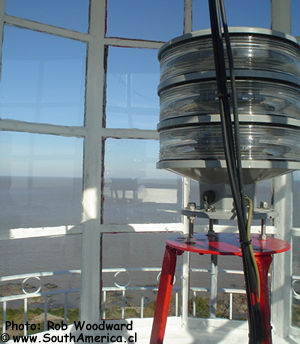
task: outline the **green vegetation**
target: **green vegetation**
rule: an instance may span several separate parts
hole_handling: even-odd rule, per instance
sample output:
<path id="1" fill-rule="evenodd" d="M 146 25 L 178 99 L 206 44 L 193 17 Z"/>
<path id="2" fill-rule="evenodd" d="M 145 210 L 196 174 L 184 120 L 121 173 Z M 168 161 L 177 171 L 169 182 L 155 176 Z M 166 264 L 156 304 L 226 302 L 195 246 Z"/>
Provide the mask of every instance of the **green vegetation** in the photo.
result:
<path id="1" fill-rule="evenodd" d="M 106 319 L 120 319 L 122 316 L 122 309 L 120 299 L 116 298 L 120 295 L 114 294 L 108 298 L 106 305 Z M 238 320 L 247 320 L 247 312 L 246 295 L 234 295 L 233 300 L 233 319 Z M 28 334 L 44 331 L 44 310 L 39 307 L 27 310 L 27 323 L 40 325 L 36 331 L 28 331 Z M 209 318 L 209 299 L 199 295 L 195 297 L 196 313 L 196 317 L 203 318 Z M 217 317 L 224 318 L 229 318 L 229 296 L 225 294 L 218 296 L 217 305 Z M 131 297 L 126 297 L 125 304 L 125 318 L 139 318 L 141 314 L 140 306 L 135 304 Z M 6 314 L 6 321 L 13 321 L 17 324 L 23 324 L 24 320 L 24 308 L 8 308 Z M 48 311 L 47 319 L 55 323 L 61 323 L 64 319 L 64 310 L 63 306 L 58 308 L 50 308 Z M 300 305 L 295 305 L 294 303 L 292 310 L 292 322 L 293 326 L 300 327 Z M 67 324 L 72 324 L 74 321 L 79 320 L 79 308 L 70 308 L 67 312 Z M 145 318 L 149 317 L 153 317 L 155 308 L 155 301 L 148 301 L 144 307 L 143 315 Z M 172 296 L 169 315 L 175 316 L 175 298 Z M 22 335 L 24 331 L 8 330 L 8 334 L 18 334 Z M 191 299 L 189 303 L 189 311 L 192 316 L 193 310 L 193 300 Z M 0 310 L 0 328 L 2 331 L 3 312 L 4 311 Z"/>
<path id="2" fill-rule="evenodd" d="M 35 324 L 40 326 L 34 331 L 28 331 L 28 334 L 32 334 L 38 332 L 44 331 L 44 310 L 41 308 L 35 308 L 33 309 L 29 309 L 27 313 L 27 322 L 30 324 Z M 16 324 L 24 324 L 24 307 L 21 308 L 8 308 L 6 312 L 6 321 L 12 321 Z M 52 321 L 54 323 L 61 323 L 64 319 L 64 307 L 58 308 L 51 308 L 48 310 L 47 319 L 48 321 Z M 75 321 L 79 319 L 79 308 L 74 309 L 70 308 L 67 312 L 67 324 L 71 324 Z M 24 330 L 16 330 L 6 329 L 8 334 L 22 335 Z M 0 312 L 0 328 L 2 333 L 3 313 L 3 309 Z"/>
<path id="3" fill-rule="evenodd" d="M 208 318 L 209 316 L 209 303 L 208 299 L 203 298 L 199 296 L 196 296 L 195 302 L 196 306 L 196 317 L 204 318 Z M 190 300 L 189 305 L 189 313 L 192 314 L 193 310 L 193 300 Z"/>
<path id="4" fill-rule="evenodd" d="M 293 304 L 292 309 L 292 325 L 298 327 L 300 327 L 300 304 Z"/>
<path id="5" fill-rule="evenodd" d="M 120 319 L 122 316 L 122 304 L 119 293 L 111 293 L 107 299 L 105 310 L 106 319 Z M 44 327 L 44 309 L 40 307 L 39 308 L 36 303 L 35 308 L 29 308 L 27 314 L 27 323 L 40 325 L 35 331 L 28 331 L 29 334 L 43 331 Z M 125 307 L 124 312 L 125 318 L 137 318 L 141 317 L 141 312 L 140 305 L 137 305 L 132 296 L 127 296 L 125 300 Z M 209 318 L 209 301 L 206 297 L 197 296 L 195 300 L 196 306 L 196 317 L 205 318 Z M 6 321 L 13 321 L 17 324 L 23 324 L 24 320 L 24 311 L 23 306 L 19 308 L 11 308 L 7 309 L 6 316 Z M 218 299 L 217 306 L 217 317 L 229 318 L 228 295 L 223 295 Z M 61 323 L 64 319 L 64 307 L 59 307 L 57 308 L 49 308 L 47 318 L 47 320 L 51 321 L 54 323 Z M 149 317 L 153 317 L 156 303 L 152 298 L 145 301 L 143 315 L 145 318 Z M 75 321 L 79 319 L 79 308 L 70 308 L 67 312 L 67 324 L 71 324 Z M 175 297 L 173 296 L 170 303 L 169 315 L 173 316 L 176 314 L 175 307 Z M 241 319 L 246 318 L 243 312 L 236 311 L 237 318 Z M 23 334 L 23 331 L 15 331 L 8 330 L 8 334 Z M 193 305 L 193 300 L 190 300 L 189 305 L 189 311 L 192 315 Z M 237 298 L 239 309 L 245 300 Z M 0 314 L 0 322 L 2 327 L 3 313 L 1 309 Z M 181 312 L 180 306 L 177 312 Z M 179 301 L 181 296 L 179 294 Z"/>

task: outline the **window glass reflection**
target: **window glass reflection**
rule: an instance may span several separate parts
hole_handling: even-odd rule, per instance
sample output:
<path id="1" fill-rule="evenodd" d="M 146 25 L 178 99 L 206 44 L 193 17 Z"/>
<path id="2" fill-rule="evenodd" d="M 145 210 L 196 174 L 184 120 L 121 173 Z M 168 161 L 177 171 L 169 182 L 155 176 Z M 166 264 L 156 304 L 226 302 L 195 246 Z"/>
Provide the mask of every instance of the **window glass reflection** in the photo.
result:
<path id="1" fill-rule="evenodd" d="M 6 2 L 6 12 L 11 15 L 40 22 L 43 23 L 83 32 L 88 32 L 89 0 L 28 0 L 24 1 L 16 0 L 10 0 Z"/>
<path id="2" fill-rule="evenodd" d="M 122 48 L 110 47 L 108 56 L 107 77 L 106 108 L 106 127 L 132 128 L 147 129 L 155 129 L 159 119 L 159 102 L 157 94 L 157 89 L 159 81 L 159 65 L 157 57 L 157 51 L 150 49 L 144 49 Z"/>
<path id="3" fill-rule="evenodd" d="M 86 48 L 87 44 L 43 33 L 11 27 L 5 27 L 4 33 L 2 74 L 0 86 L 0 117 L 5 118 L 32 122 L 79 126 L 83 124 L 84 118 L 85 80 Z"/>
<path id="4" fill-rule="evenodd" d="M 271 26 L 270 12 L 271 10 L 270 6 L 271 2 L 269 1 L 254 0 L 250 1 L 230 0 L 226 0 L 224 1 L 228 26 L 242 26 L 259 27 L 270 28 Z M 204 0 L 193 0 L 193 30 L 197 30 L 210 28 L 209 9 L 208 5 L 208 1 Z"/>
<path id="5" fill-rule="evenodd" d="M 82 165 L 83 149 L 83 139 L 69 138 L 50 135 L 42 135 L 23 133 L 0 132 L 0 153 L 1 158 L 0 169 L 0 209 L 1 215 L 0 230 L 6 230 L 14 228 L 43 227 L 78 224 L 81 220 Z"/>
<path id="6" fill-rule="evenodd" d="M 172 173 L 162 170 L 156 169 L 156 162 L 158 158 L 158 142 L 149 140 L 120 140 L 110 139 L 106 141 L 105 150 L 104 216 L 104 223 L 128 224 L 129 223 L 160 223 L 181 222 L 181 217 L 180 213 L 181 205 L 181 178 Z"/>
<path id="7" fill-rule="evenodd" d="M 107 0 L 107 36 L 149 40 L 165 41 L 182 34 L 183 29 L 183 8 L 184 2 L 181 0 L 150 0 L 152 1 L 144 0 Z"/>

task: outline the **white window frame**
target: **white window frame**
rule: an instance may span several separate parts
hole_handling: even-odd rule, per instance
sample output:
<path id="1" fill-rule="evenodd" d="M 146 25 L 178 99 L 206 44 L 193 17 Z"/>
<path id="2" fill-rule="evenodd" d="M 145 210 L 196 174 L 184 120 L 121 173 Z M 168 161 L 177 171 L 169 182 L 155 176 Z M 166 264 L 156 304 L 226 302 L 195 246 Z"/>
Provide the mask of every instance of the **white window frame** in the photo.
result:
<path id="1" fill-rule="evenodd" d="M 111 46 L 153 49 L 159 49 L 164 42 L 147 40 L 142 40 L 105 37 L 106 5 L 106 0 L 90 0 L 89 33 L 82 33 L 22 18 L 12 16 L 5 13 L 5 0 L 0 0 L 0 37 L 3 37 L 3 31 L 4 25 L 10 25 L 25 29 L 46 33 L 87 43 L 87 60 L 85 106 L 85 122 L 83 127 L 54 125 L 28 122 L 16 120 L 0 119 L 0 131 L 24 132 L 39 134 L 48 134 L 71 137 L 84 138 L 83 178 L 82 222 L 75 226 L 66 226 L 35 228 L 23 228 L 9 229 L 0 233 L 0 240 L 21 238 L 44 237 L 55 235 L 82 234 L 82 267 L 81 318 L 91 323 L 99 320 L 100 316 L 100 258 L 101 254 L 100 237 L 102 233 L 120 232 L 166 232 L 183 231 L 184 226 L 182 222 L 178 223 L 133 224 L 121 225 L 109 225 L 101 224 L 101 217 L 102 181 L 104 139 L 109 138 L 159 140 L 157 130 L 110 128 L 103 128 L 103 95 L 105 91 L 105 64 L 104 60 L 106 47 Z M 185 13 L 184 18 L 184 33 L 192 30 L 192 0 L 184 0 Z M 185 188 L 186 192 L 189 184 L 185 183 Z M 0 51 L 1 56 L 2 45 Z"/>
<path id="2" fill-rule="evenodd" d="M 77 226 L 67 226 L 40 228 L 9 229 L 0 233 L 0 240 L 41 236 L 76 234 L 82 235 L 82 280 L 81 303 L 81 318 L 91 323 L 97 322 L 100 318 L 100 298 L 101 286 L 100 261 L 101 253 L 100 238 L 102 233 L 119 232 L 155 232 L 182 231 L 187 232 L 188 225 L 185 219 L 181 223 L 163 224 L 143 224 L 109 225 L 101 224 L 101 209 L 103 168 L 104 161 L 103 157 L 104 139 L 109 138 L 158 140 L 158 133 L 154 130 L 132 129 L 115 129 L 103 127 L 103 99 L 102 95 L 105 91 L 105 67 L 104 62 L 105 50 L 107 46 L 115 46 L 152 49 L 159 49 L 164 42 L 105 37 L 106 0 L 90 0 L 90 20 L 88 33 L 82 33 L 5 14 L 5 0 L 0 0 L 0 37 L 3 37 L 3 25 L 10 25 L 72 39 L 87 43 L 87 56 L 85 114 L 85 123 L 83 127 L 44 124 L 4 119 L 0 119 L 0 130 L 5 131 L 34 133 L 39 134 L 50 134 L 71 137 L 79 137 L 84 139 L 82 223 Z M 290 333 L 299 335 L 300 330 L 293 328 L 291 333 L 291 315 L 281 311 L 285 309 L 291 310 L 292 301 L 290 280 L 291 276 L 291 252 L 281 255 L 274 256 L 273 273 L 273 289 L 275 294 L 272 298 L 272 318 L 275 331 L 280 337 L 287 337 Z M 280 214 L 276 227 L 276 236 L 284 239 L 290 242 L 292 234 L 299 236 L 299 231 L 292 229 L 292 219 L 291 215 L 292 199 L 291 175 L 276 178 L 275 189 L 278 195 L 285 196 L 276 201 L 275 205 Z M 290 0 L 271 0 L 271 27 L 290 34 L 291 24 Z M 184 33 L 192 31 L 192 0 L 184 0 L 184 18 L 183 29 Z M 188 203 L 190 183 L 188 178 L 183 178 L 183 205 Z M 188 271 L 188 255 L 184 257 L 183 280 L 183 290 L 187 291 Z M 183 293 L 183 309 L 187 309 L 187 293 Z M 187 311 L 183 311 L 183 323 L 187 323 Z M 0 59 L 1 55 L 2 46 L 0 46 Z M 282 275 L 282 268 L 286 273 Z"/>

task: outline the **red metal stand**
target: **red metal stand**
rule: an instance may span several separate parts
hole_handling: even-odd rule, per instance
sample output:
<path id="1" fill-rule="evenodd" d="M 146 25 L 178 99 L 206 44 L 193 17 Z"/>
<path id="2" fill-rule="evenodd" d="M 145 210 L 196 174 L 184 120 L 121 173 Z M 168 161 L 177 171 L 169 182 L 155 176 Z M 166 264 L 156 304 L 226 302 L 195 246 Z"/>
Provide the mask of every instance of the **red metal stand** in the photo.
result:
<path id="1" fill-rule="evenodd" d="M 162 344 L 163 342 L 170 302 L 172 289 L 172 285 L 176 266 L 176 257 L 186 251 L 202 254 L 225 255 L 232 255 L 241 256 L 241 252 L 238 234 L 217 234 L 210 236 L 203 233 L 195 235 L 196 244 L 187 244 L 176 238 L 167 240 L 165 252 L 163 261 L 158 293 L 151 335 L 150 344 Z M 268 286 L 268 273 L 269 267 L 272 261 L 272 255 L 289 250 L 290 247 L 288 243 L 282 240 L 273 238 L 268 238 L 262 241 L 258 235 L 252 235 L 251 240 L 260 275 L 260 286 L 261 290 L 260 303 L 263 315 L 265 331 L 265 340 L 260 344 L 272 344 L 270 317 L 269 289 Z"/>

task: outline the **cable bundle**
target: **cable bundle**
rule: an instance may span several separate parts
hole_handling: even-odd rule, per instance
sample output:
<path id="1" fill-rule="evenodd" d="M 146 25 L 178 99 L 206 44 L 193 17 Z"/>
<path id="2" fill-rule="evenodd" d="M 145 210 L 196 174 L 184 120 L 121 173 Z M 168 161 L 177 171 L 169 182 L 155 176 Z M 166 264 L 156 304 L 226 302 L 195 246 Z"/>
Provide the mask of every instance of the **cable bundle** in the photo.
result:
<path id="1" fill-rule="evenodd" d="M 248 306 L 249 340 L 249 344 L 260 344 L 264 341 L 265 333 L 263 322 L 263 317 L 259 301 L 260 297 L 260 284 L 258 271 L 250 239 L 250 227 L 251 221 L 252 201 L 246 198 L 244 194 L 243 187 L 239 132 L 239 122 L 237 110 L 237 103 L 234 68 L 229 35 L 223 0 L 209 0 L 209 7 L 215 66 L 221 121 L 224 149 L 227 166 L 228 177 L 229 179 L 237 216 L 241 247 Z M 228 60 L 228 65 L 230 74 L 232 95 L 230 96 L 227 89 L 227 80 L 222 31 L 220 27 L 222 22 Z M 249 203 L 249 211 L 247 216 L 246 205 L 246 199 Z M 234 118 L 232 125 L 231 114 L 231 106 Z"/>

